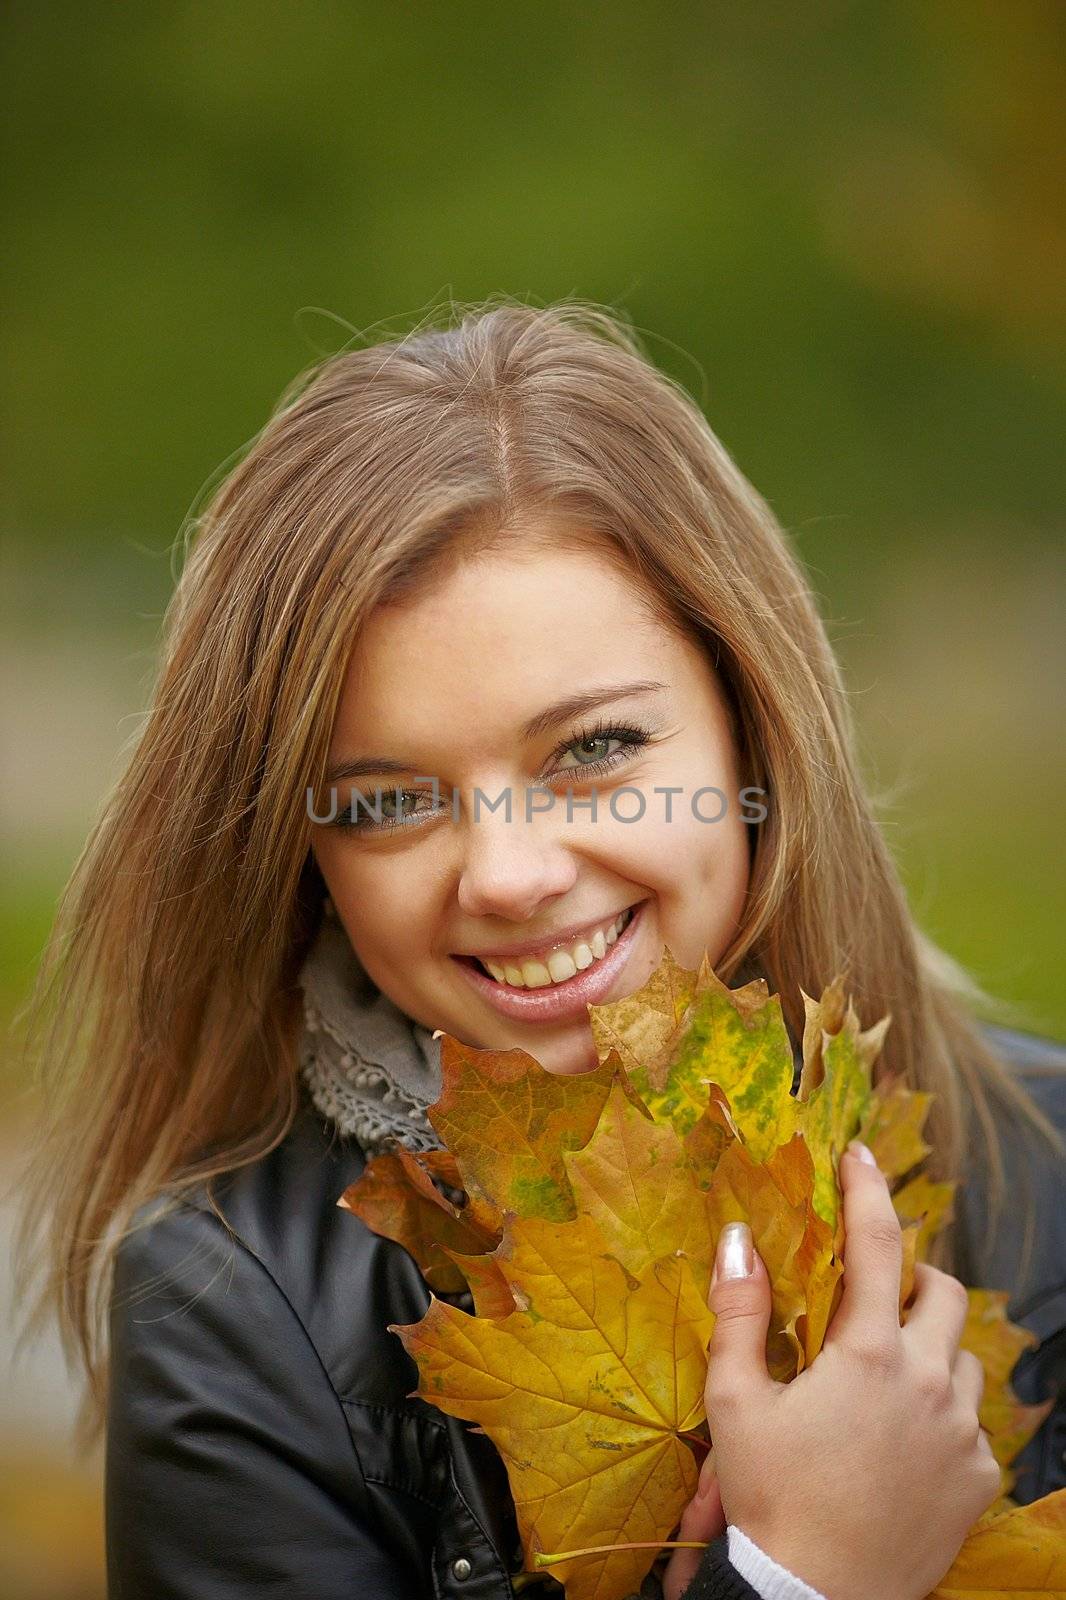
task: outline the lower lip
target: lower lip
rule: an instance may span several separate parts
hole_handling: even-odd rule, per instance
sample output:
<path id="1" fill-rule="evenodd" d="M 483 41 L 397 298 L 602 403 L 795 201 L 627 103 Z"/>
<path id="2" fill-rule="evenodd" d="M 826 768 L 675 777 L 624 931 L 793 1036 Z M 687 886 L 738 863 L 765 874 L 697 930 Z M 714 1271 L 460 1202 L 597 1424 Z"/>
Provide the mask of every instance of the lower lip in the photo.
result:
<path id="1" fill-rule="evenodd" d="M 477 993 L 502 1014 L 519 1021 L 550 1023 L 585 1017 L 588 1004 L 601 1004 L 628 960 L 646 901 L 635 908 L 628 924 L 603 957 L 569 979 L 534 989 L 525 989 L 498 983 L 472 963 L 453 957 L 456 965 Z"/>

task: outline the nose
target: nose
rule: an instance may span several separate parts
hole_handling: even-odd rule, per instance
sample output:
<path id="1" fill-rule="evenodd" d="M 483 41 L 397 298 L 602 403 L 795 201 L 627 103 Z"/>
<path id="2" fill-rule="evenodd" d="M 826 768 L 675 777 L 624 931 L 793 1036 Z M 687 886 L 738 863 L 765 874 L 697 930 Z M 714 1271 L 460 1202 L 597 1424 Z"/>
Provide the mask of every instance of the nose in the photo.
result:
<path id="1" fill-rule="evenodd" d="M 463 853 L 457 895 L 460 908 L 470 916 L 495 916 L 517 923 L 532 919 L 540 909 L 573 887 L 577 874 L 577 862 L 559 841 L 549 819 L 534 815 L 528 822 L 519 808 L 510 822 L 502 812 L 468 820 L 462 835 Z"/>

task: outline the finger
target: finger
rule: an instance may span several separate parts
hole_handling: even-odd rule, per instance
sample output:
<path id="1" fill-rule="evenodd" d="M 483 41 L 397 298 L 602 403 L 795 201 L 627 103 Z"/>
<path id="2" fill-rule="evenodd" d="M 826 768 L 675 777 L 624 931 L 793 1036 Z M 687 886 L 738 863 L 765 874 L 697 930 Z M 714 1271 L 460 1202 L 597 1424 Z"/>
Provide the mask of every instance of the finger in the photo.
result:
<path id="1" fill-rule="evenodd" d="M 952 1377 L 955 1390 L 964 1401 L 977 1413 L 983 1398 L 985 1383 L 985 1372 L 981 1360 L 971 1351 L 959 1349 L 956 1354 L 952 1370 Z"/>
<path id="2" fill-rule="evenodd" d="M 866 1340 L 900 1335 L 899 1302 L 902 1260 L 902 1233 L 885 1178 L 869 1150 L 853 1140 L 840 1159 L 839 1169 L 842 1184 L 845 1237 L 842 1300 L 827 1335 L 827 1343 L 843 1337 Z"/>
<path id="3" fill-rule="evenodd" d="M 708 1453 L 702 1468 L 696 1497 L 685 1507 L 676 1536 L 680 1540 L 692 1540 L 708 1543 L 725 1531 L 726 1523 L 717 1478 L 713 1468 L 713 1454 Z M 679 1600 L 694 1579 L 703 1556 L 703 1550 L 676 1549 L 672 1552 L 663 1579 L 664 1600 Z"/>
<path id="4" fill-rule="evenodd" d="M 923 1262 L 915 1262 L 915 1298 L 909 1310 L 903 1335 L 906 1342 L 919 1345 L 927 1354 L 941 1357 L 950 1368 L 955 1359 L 969 1313 L 969 1299 L 965 1289 L 958 1279 Z"/>
<path id="5" fill-rule="evenodd" d="M 742 1391 L 774 1384 L 767 1371 L 765 1346 L 771 1311 L 771 1290 L 765 1266 L 754 1249 L 750 1226 L 744 1222 L 733 1222 L 723 1226 L 718 1242 L 714 1272 L 708 1297 L 709 1306 L 715 1314 L 715 1323 L 708 1348 L 708 1368 L 705 1399 L 709 1419 Z"/>

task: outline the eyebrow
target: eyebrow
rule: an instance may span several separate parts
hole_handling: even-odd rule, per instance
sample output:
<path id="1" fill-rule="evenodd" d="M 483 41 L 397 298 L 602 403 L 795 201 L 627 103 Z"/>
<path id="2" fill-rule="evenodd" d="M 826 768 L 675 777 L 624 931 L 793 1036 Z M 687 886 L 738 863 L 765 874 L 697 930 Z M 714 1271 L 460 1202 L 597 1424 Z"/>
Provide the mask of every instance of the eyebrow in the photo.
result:
<path id="1" fill-rule="evenodd" d="M 596 686 L 566 696 L 554 702 L 523 724 L 519 731 L 522 739 L 528 742 L 561 723 L 588 712 L 606 703 L 626 698 L 649 694 L 668 688 L 666 684 L 657 680 L 640 679 L 628 683 Z M 344 779 L 376 774 L 401 774 L 413 771 L 418 764 L 392 757 L 370 755 L 364 757 L 341 760 L 328 770 L 324 781 L 328 785 Z"/>

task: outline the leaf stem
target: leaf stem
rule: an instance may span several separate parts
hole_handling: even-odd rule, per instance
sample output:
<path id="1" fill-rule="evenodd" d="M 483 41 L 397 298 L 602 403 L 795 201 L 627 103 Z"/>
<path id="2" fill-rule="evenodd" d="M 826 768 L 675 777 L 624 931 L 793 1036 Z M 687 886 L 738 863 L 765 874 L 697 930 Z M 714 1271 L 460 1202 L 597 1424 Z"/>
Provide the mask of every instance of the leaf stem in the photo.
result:
<path id="1" fill-rule="evenodd" d="M 535 1567 L 544 1567 L 563 1560 L 599 1553 L 610 1553 L 627 1549 L 651 1549 L 680 1548 L 703 1549 L 708 1548 L 708 1541 L 690 1541 L 668 1540 L 666 1541 L 639 1541 L 582 1548 L 568 1551 L 551 1553 L 536 1552 L 533 1558 Z"/>

